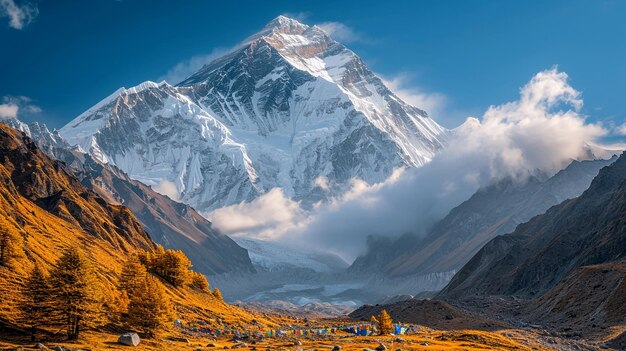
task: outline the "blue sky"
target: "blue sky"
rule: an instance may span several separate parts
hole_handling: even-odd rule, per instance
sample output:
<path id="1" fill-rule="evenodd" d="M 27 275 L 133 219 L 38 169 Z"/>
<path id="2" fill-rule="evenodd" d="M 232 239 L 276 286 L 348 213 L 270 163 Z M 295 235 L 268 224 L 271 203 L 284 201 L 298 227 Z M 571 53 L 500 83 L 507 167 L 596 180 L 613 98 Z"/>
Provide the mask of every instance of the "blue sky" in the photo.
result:
<path id="1" fill-rule="evenodd" d="M 0 42 L 3 49 L 0 58 L 0 97 L 32 108 L 22 108 L 18 116 L 25 121 L 40 120 L 53 127 L 60 127 L 121 86 L 129 87 L 145 81 L 163 78 L 176 65 L 231 47 L 258 30 L 280 13 L 293 16 L 308 24 L 325 24 L 345 44 L 359 54 L 372 69 L 401 88 L 403 92 L 428 105 L 434 118 L 447 127 L 457 126 L 467 115 L 481 115 L 488 106 L 516 99 L 520 88 L 536 73 L 555 65 L 569 74 L 571 85 L 582 92 L 585 103 L 584 113 L 593 121 L 602 121 L 607 125 L 621 125 L 626 117 L 626 20 L 626 1 L 364 1 L 189 1 L 93 0 L 76 1 L 52 0 L 32 1 L 4 0 L 0 22 Z"/>

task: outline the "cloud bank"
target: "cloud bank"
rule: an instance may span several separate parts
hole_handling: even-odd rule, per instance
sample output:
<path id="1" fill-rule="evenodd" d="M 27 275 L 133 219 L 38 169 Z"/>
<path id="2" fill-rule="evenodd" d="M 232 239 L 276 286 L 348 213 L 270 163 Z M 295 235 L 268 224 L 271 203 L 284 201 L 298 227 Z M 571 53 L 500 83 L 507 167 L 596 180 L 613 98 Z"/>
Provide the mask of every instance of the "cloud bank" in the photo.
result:
<path id="1" fill-rule="evenodd" d="M 595 141 L 608 132 L 600 125 L 585 123 L 585 117 L 580 112 L 583 102 L 581 94 L 569 85 L 567 74 L 554 68 L 537 74 L 521 89 L 519 100 L 489 107 L 481 118 L 468 118 L 464 124 L 453 130 L 448 146 L 429 164 L 421 168 L 398 170 L 382 183 L 371 184 L 355 179 L 347 192 L 307 211 L 303 210 L 298 203 L 285 197 L 281 190 L 275 189 L 252 202 L 219 209 L 208 215 L 217 228 L 229 234 L 277 240 L 296 246 L 313 247 L 338 254 L 349 261 L 365 251 L 367 235 L 395 236 L 408 232 L 420 235 L 452 208 L 468 198 L 479 188 L 506 176 L 523 182 L 528 175 L 538 170 L 554 174 L 572 160 L 586 157 L 586 144 Z M 326 180 L 319 180 L 320 188 L 326 184 Z"/>
<path id="2" fill-rule="evenodd" d="M 29 24 L 37 17 L 38 13 L 38 9 L 36 5 L 26 2 L 21 5 L 16 4 L 14 0 L 0 0 L 0 17 L 7 17 L 9 20 L 9 27 L 20 30 Z"/>

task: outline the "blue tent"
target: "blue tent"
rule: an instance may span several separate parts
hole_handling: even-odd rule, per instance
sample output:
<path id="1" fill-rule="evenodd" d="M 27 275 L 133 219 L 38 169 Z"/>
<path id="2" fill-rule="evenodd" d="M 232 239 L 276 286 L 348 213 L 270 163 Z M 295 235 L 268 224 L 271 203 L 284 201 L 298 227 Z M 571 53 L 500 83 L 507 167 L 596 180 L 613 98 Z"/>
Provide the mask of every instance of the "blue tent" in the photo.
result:
<path id="1" fill-rule="evenodd" d="M 394 334 L 398 335 L 402 335 L 405 334 L 408 329 L 408 327 L 400 325 L 394 325 Z"/>

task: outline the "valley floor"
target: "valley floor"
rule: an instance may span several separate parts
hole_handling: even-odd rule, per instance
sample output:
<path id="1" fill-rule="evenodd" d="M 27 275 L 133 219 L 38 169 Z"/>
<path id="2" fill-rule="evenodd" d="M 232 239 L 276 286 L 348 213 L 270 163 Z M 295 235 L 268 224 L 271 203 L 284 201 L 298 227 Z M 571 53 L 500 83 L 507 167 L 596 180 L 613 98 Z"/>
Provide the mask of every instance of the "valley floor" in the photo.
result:
<path id="1" fill-rule="evenodd" d="M 380 350 L 381 344 L 388 350 L 509 350 L 592 350 L 601 349 L 587 345 L 573 344 L 571 340 L 566 340 L 555 337 L 547 337 L 535 332 L 515 329 L 505 329 L 493 332 L 470 330 L 443 331 L 422 327 L 418 327 L 416 332 L 398 337 L 390 335 L 380 336 L 356 337 L 344 332 L 329 335 L 308 337 L 291 335 L 254 341 L 236 341 L 228 337 L 216 339 L 208 338 L 185 338 L 166 336 L 156 339 L 142 339 L 141 344 L 135 348 L 117 344 L 117 334 L 97 333 L 87 333 L 79 342 L 71 343 L 56 342 L 44 343 L 45 347 L 52 350 L 72 350 L 125 350 L 129 349 L 142 350 L 214 350 L 233 349 L 266 351 L 267 350 L 293 350 L 297 351 L 314 350 L 332 350 L 338 346 L 343 350 Z M 6 341 L 0 340 L 0 350 L 24 350 L 36 348 L 34 342 Z"/>

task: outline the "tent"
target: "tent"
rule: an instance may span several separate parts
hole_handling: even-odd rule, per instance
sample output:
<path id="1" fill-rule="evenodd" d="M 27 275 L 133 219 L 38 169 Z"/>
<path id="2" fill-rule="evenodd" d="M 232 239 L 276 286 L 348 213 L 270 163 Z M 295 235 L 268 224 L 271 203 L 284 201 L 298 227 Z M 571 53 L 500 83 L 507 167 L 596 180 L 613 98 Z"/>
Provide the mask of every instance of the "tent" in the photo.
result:
<path id="1" fill-rule="evenodd" d="M 408 327 L 406 326 L 398 325 L 394 325 L 394 334 L 397 335 L 401 335 L 405 334 L 408 329 Z"/>

